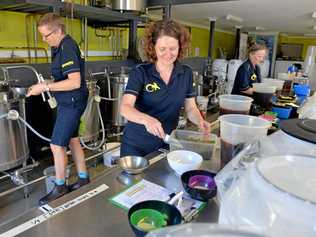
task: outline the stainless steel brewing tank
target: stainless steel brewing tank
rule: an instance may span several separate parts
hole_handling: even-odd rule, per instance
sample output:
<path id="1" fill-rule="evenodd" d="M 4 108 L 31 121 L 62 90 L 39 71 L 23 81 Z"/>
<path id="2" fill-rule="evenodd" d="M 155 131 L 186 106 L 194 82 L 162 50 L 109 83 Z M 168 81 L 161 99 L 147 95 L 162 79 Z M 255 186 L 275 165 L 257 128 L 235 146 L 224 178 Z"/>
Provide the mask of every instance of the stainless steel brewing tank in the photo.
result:
<path id="1" fill-rule="evenodd" d="M 89 80 L 91 81 L 86 81 L 89 92 L 89 94 L 87 106 L 81 118 L 80 130 L 80 134 L 81 133 L 81 129 L 84 133 L 80 135 L 82 139 L 86 142 L 91 141 L 95 141 L 98 139 L 100 128 L 100 121 L 98 112 L 98 108 L 99 104 L 95 100 L 95 96 L 99 96 L 100 90 L 95 81 Z"/>
<path id="2" fill-rule="evenodd" d="M 144 11 L 144 10 L 146 6 L 146 0 L 112 0 L 112 7 L 114 10 L 118 10 L 135 11 Z"/>
<path id="3" fill-rule="evenodd" d="M 126 74 L 121 73 L 119 74 L 111 74 L 109 75 L 112 86 L 112 96 L 113 98 L 117 98 L 117 100 L 113 101 L 112 117 L 113 125 L 116 126 L 123 126 L 126 124 L 127 120 L 123 117 L 120 115 L 119 108 L 120 103 L 125 89 L 128 81 L 128 75 Z"/>
<path id="4" fill-rule="evenodd" d="M 0 171 L 2 171 L 10 169 L 20 165 L 29 157 L 29 151 L 26 132 L 26 126 L 19 120 L 9 120 L 5 118 L 0 120 Z M 2 92 L 0 95 L 0 115 L 6 114 L 11 110 L 15 110 L 19 112 L 20 117 L 25 118 L 25 103 L 24 98 L 18 97 L 8 93 L 7 94 Z"/>

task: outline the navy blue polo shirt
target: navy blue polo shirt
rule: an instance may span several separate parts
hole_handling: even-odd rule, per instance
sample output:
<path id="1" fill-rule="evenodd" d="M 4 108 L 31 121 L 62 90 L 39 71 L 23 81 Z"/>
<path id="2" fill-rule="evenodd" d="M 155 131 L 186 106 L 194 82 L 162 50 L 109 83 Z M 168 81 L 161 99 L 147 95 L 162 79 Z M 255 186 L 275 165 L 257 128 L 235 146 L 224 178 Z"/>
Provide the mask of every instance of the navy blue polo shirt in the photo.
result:
<path id="1" fill-rule="evenodd" d="M 177 127 L 180 110 L 184 103 L 186 98 L 195 97 L 195 92 L 193 86 L 192 71 L 190 67 L 176 62 L 171 75 L 168 85 L 162 80 L 156 69 L 155 64 L 142 64 L 135 67 L 130 73 L 128 82 L 124 94 L 131 94 L 136 96 L 135 108 L 142 112 L 147 114 L 159 120 L 161 123 L 165 133 L 170 134 L 172 130 Z M 162 142 L 163 140 L 147 132 L 144 125 L 135 123 L 129 121 L 125 127 L 124 131 L 123 142 L 140 147 L 148 145 L 153 147 Z"/>
<path id="2" fill-rule="evenodd" d="M 253 83 L 261 83 L 261 76 L 260 67 L 257 65 L 254 67 L 248 58 L 240 67 L 239 67 L 235 78 L 233 87 L 232 92 L 232 94 L 244 95 L 245 94 L 241 92 L 251 88 Z"/>
<path id="3" fill-rule="evenodd" d="M 68 74 L 75 72 L 80 72 L 81 78 L 81 83 L 80 88 L 70 91 L 58 91 L 53 93 L 57 100 L 58 104 L 67 104 L 71 103 L 75 101 L 86 100 L 88 92 L 85 80 L 85 62 L 80 50 L 76 42 L 67 34 L 60 43 L 58 47 L 52 48 L 52 60 L 51 69 L 53 78 L 56 82 L 64 80 L 68 78 Z"/>

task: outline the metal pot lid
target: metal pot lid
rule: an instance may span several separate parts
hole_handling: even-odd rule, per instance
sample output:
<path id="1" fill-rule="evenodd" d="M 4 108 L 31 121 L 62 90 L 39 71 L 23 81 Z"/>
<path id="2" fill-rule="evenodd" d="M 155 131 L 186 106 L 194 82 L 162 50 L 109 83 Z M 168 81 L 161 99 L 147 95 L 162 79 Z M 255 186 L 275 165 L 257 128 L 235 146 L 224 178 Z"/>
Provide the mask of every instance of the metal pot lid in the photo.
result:
<path id="1" fill-rule="evenodd" d="M 285 120 L 280 123 L 280 129 L 286 133 L 292 136 L 302 140 L 316 144 L 316 120 L 306 119 L 307 120 L 295 119 L 288 119 L 290 120 Z"/>
<path id="2" fill-rule="evenodd" d="M 258 160 L 256 164 L 256 170 L 260 175 L 267 183 L 271 184 L 275 187 L 281 191 L 291 195 L 293 198 L 297 198 L 303 201 L 308 201 L 316 205 L 316 191 L 315 187 L 316 183 L 316 175 L 315 171 L 316 167 L 316 158 L 312 156 L 294 155 L 287 155 L 285 156 L 271 156 L 263 158 Z"/>
<path id="3" fill-rule="evenodd" d="M 304 129 L 311 132 L 316 133 L 316 120 L 314 119 L 306 119 L 301 121 L 298 123 L 298 127 L 299 126 Z"/>

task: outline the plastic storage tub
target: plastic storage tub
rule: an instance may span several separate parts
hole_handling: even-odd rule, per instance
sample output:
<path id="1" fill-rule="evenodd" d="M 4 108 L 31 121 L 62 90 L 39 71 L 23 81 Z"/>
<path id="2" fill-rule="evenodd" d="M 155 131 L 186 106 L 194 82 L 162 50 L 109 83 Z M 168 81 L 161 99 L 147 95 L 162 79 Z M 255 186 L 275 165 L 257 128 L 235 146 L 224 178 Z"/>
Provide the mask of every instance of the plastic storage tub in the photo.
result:
<path id="1" fill-rule="evenodd" d="M 300 85 L 295 85 L 293 86 L 295 94 L 299 96 L 309 96 L 310 92 L 310 88 L 309 85 L 303 84 L 298 84 Z"/>
<path id="2" fill-rule="evenodd" d="M 220 122 L 221 150 L 220 161 L 221 159 L 221 169 L 232 159 L 236 156 L 241 149 L 243 149 L 244 145 L 255 140 L 259 140 L 266 136 L 268 130 L 271 126 L 271 122 L 261 118 L 253 116 L 237 114 L 227 114 L 219 117 Z"/>
<path id="3" fill-rule="evenodd" d="M 248 114 L 253 100 L 252 98 L 245 96 L 239 95 L 223 94 L 225 95 L 220 95 L 219 98 L 220 114 Z"/>
<path id="4" fill-rule="evenodd" d="M 284 84 L 284 80 L 280 80 L 272 78 L 263 78 L 262 82 L 269 85 L 274 86 L 275 86 L 277 90 L 282 90 Z"/>
<path id="5" fill-rule="evenodd" d="M 277 88 L 277 87 L 272 85 L 268 83 L 253 83 L 252 86 L 253 86 L 253 90 L 256 92 L 261 93 L 275 93 Z"/>
<path id="6" fill-rule="evenodd" d="M 272 106 L 272 112 L 276 112 L 277 113 L 277 117 L 281 119 L 288 119 L 290 115 L 292 108 L 291 106 L 285 107 Z"/>
<path id="7" fill-rule="evenodd" d="M 208 160 L 212 158 L 215 151 L 217 136 L 214 134 L 210 134 L 206 135 L 201 132 L 186 130 L 179 130 L 175 129 L 171 134 L 171 137 L 176 139 L 178 140 L 180 144 L 172 143 L 170 145 L 170 151 L 179 150 L 187 150 L 195 152 L 199 154 L 203 157 L 204 160 Z"/>

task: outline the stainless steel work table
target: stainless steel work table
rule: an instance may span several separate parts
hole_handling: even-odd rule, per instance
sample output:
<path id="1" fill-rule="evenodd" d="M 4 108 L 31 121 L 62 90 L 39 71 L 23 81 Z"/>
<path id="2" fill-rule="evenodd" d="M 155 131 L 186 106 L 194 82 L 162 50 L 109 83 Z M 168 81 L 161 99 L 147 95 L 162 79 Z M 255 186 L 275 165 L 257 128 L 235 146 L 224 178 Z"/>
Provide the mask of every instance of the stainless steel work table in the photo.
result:
<path id="1" fill-rule="evenodd" d="M 118 237 L 123 236 L 134 236 L 128 222 L 127 214 L 124 210 L 113 205 L 108 199 L 128 187 L 121 182 L 117 178 L 122 172 L 121 168 L 115 167 L 108 170 L 98 178 L 88 185 L 84 186 L 79 190 L 73 192 L 49 204 L 54 208 L 89 191 L 105 183 L 109 188 L 101 193 L 65 211 L 50 218 L 44 222 L 25 231 L 18 236 L 42 237 L 46 236 L 57 237 L 61 237 L 65 236 L 70 237 L 89 236 L 89 237 L 112 236 Z M 144 173 L 135 177 L 139 179 L 143 178 L 147 180 L 163 186 L 167 188 L 171 191 L 179 191 L 183 189 L 180 178 L 175 173 L 169 166 L 166 159 L 162 159 L 148 168 Z M 219 209 L 214 199 L 209 201 L 207 207 L 201 212 L 195 221 L 202 222 L 217 222 Z M 39 209 L 35 208 L 22 216 L 18 217 L 12 221 L 1 226 L 0 233 L 3 233 L 33 218 L 43 214 Z M 214 171 L 218 168 L 214 161 L 204 161 L 201 169 Z"/>

